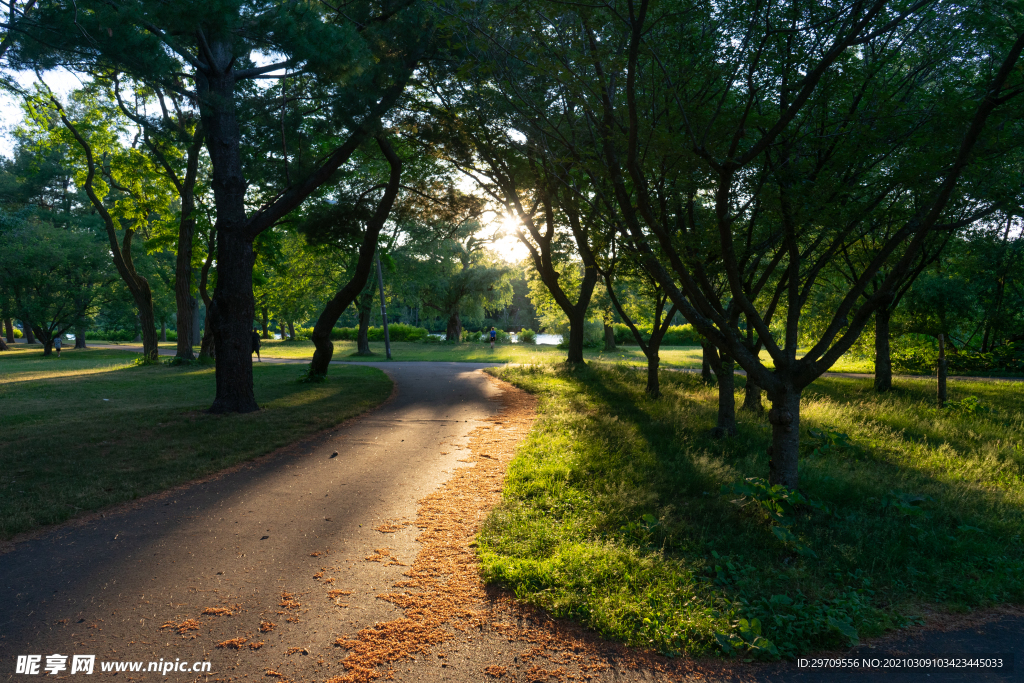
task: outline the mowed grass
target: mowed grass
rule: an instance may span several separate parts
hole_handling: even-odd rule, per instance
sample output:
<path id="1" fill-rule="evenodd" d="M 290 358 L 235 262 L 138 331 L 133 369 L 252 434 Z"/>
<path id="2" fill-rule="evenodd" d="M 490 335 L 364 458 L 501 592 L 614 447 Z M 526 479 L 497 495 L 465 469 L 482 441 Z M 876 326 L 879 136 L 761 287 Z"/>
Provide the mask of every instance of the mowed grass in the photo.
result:
<path id="1" fill-rule="evenodd" d="M 821 507 L 801 506 L 785 518 L 793 538 L 786 536 L 752 497 L 722 491 L 749 477 L 766 477 L 770 429 L 766 418 L 740 412 L 738 437 L 712 440 L 707 433 L 715 424 L 717 394 L 687 373 L 662 373 L 663 398 L 654 402 L 644 395 L 644 374 L 627 368 L 593 365 L 573 371 L 557 366 L 508 367 L 492 373 L 540 396 L 539 419 L 509 468 L 503 503 L 490 514 L 480 534 L 478 551 L 485 580 L 509 587 L 520 599 L 581 622 L 612 638 L 670 654 L 729 653 L 771 659 L 847 644 L 915 621 L 927 605 L 956 611 L 1024 599 L 1024 383 L 953 382 L 950 387 L 956 408 L 935 409 L 933 381 L 903 379 L 887 397 L 873 393 L 869 379 L 822 378 L 806 391 L 802 408 L 801 491 Z M 832 440 L 810 438 L 810 429 L 833 431 Z"/>
<path id="2" fill-rule="evenodd" d="M 269 452 L 370 409 L 388 398 L 393 383 L 378 369 L 355 366 L 332 367 L 325 384 L 300 384 L 301 366 L 254 364 L 254 383 L 260 411 L 244 415 L 212 415 L 205 412 L 216 394 L 212 367 L 131 366 L 139 354 L 115 349 L 64 350 L 61 358 L 45 358 L 39 348 L 0 353 L 0 500 L 0 538 L 69 519 L 77 514 L 163 490 Z"/>
<path id="3" fill-rule="evenodd" d="M 393 361 L 439 361 L 521 363 L 529 364 L 558 362 L 565 359 L 567 352 L 552 345 L 497 344 L 493 352 L 487 343 L 462 343 L 458 344 L 436 343 L 396 342 L 391 344 Z M 702 367 L 702 352 L 699 346 L 665 346 L 659 351 L 660 367 L 693 369 Z M 584 356 L 587 361 L 610 362 L 646 367 L 647 360 L 639 347 L 620 345 L 615 351 L 606 353 L 600 349 L 584 349 Z M 314 348 L 312 342 L 269 340 L 262 343 L 261 353 L 266 357 L 301 359 L 312 359 Z M 334 361 L 384 360 L 386 356 L 384 342 L 369 342 L 373 357 L 356 356 L 356 341 L 334 341 Z M 831 369 L 837 372 L 873 372 L 872 362 L 863 359 L 843 357 Z M 766 351 L 761 353 L 765 360 L 770 359 Z"/>

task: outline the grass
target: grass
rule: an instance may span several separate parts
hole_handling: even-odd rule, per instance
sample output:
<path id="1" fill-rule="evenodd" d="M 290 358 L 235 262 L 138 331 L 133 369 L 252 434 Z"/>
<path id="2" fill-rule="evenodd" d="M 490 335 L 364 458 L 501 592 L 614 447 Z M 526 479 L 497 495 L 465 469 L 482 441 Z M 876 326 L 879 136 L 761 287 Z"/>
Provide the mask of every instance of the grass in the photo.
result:
<path id="1" fill-rule="evenodd" d="M 644 397 L 644 374 L 623 367 L 593 366 L 572 371 L 544 365 L 495 369 L 494 374 L 540 396 L 540 417 L 509 468 L 503 502 L 488 518 L 477 540 L 485 580 L 507 586 L 522 600 L 583 623 L 610 637 L 673 655 L 724 652 L 771 659 L 854 642 L 915 621 L 928 604 L 955 611 L 1024 599 L 1024 384 L 957 382 L 950 385 L 956 404 L 943 412 L 933 407 L 934 385 L 926 380 L 905 380 L 887 397 L 873 393 L 870 379 L 822 378 L 806 391 L 802 411 L 805 450 L 801 463 L 801 490 L 810 502 L 794 506 L 749 478 L 766 477 L 769 428 L 766 419 L 741 412 L 739 436 L 719 442 L 707 436 L 715 421 L 716 395 L 691 374 L 663 373 L 661 401 Z"/>
<path id="2" fill-rule="evenodd" d="M 0 353 L 0 434 L 0 538 L 69 519 L 75 515 L 163 490 L 267 453 L 378 405 L 390 394 L 391 381 L 378 369 L 354 366 L 332 368 L 325 384 L 300 384 L 301 367 L 261 364 L 254 365 L 255 392 L 262 410 L 247 415 L 212 415 L 204 412 L 215 396 L 213 369 L 204 367 L 132 366 L 138 354 L 118 349 L 65 350 L 61 358 L 44 358 L 38 349 Z"/>
<path id="3" fill-rule="evenodd" d="M 557 362 L 565 359 L 566 351 L 550 345 L 497 344 L 493 352 L 487 343 L 463 343 L 457 344 L 406 342 L 391 343 L 393 359 L 397 361 L 437 361 L 523 363 L 528 364 Z M 700 368 L 702 356 L 701 347 L 691 346 L 665 347 L 659 351 L 661 368 Z M 296 341 L 264 340 L 260 352 L 267 357 L 311 359 L 314 349 L 311 341 Z M 646 358 L 638 346 L 619 346 L 616 351 L 607 353 L 599 349 L 583 349 L 587 361 L 612 362 L 646 366 Z M 334 341 L 334 361 L 382 360 L 385 356 L 384 342 L 369 342 L 374 356 L 368 358 L 355 355 L 356 341 Z M 831 368 L 837 372 L 873 372 L 873 363 L 868 360 L 844 357 Z M 762 350 L 762 358 L 769 359 L 767 352 Z"/>

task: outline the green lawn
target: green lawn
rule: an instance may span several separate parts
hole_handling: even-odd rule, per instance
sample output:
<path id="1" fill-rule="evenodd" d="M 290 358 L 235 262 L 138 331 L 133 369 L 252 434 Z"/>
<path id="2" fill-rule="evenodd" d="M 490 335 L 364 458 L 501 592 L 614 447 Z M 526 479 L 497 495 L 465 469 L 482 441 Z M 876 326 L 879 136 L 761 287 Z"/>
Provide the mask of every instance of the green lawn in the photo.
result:
<path id="1" fill-rule="evenodd" d="M 0 435 L 0 538 L 68 519 L 78 514 L 162 490 L 266 453 L 374 407 L 389 396 L 392 382 L 379 370 L 355 366 L 333 368 L 324 384 L 300 384 L 301 367 L 258 363 L 254 368 L 255 392 L 262 410 L 248 415 L 212 415 L 204 412 L 215 396 L 213 369 L 204 367 L 132 366 L 137 353 L 111 348 L 64 351 L 61 358 L 44 358 L 39 348 L 0 353 Z"/>
<path id="2" fill-rule="evenodd" d="M 416 361 L 499 362 L 518 363 L 550 363 L 564 360 L 566 351 L 550 345 L 497 344 L 493 352 L 487 343 L 462 343 L 458 344 L 403 342 L 391 343 L 393 360 Z M 659 353 L 662 368 L 700 368 L 702 356 L 700 346 L 662 347 Z M 311 359 L 314 348 L 311 341 L 263 341 L 261 353 L 267 357 Z M 603 362 L 618 362 L 646 367 L 646 358 L 638 346 L 620 346 L 615 352 L 605 353 L 599 349 L 584 349 L 585 359 Z M 356 356 L 356 341 L 334 341 L 334 361 L 381 360 L 385 358 L 384 342 L 369 342 L 374 356 L 368 358 Z M 873 364 L 868 360 L 843 357 L 832 369 L 838 372 L 873 372 Z M 768 359 L 768 353 L 763 351 L 762 358 Z"/>
<path id="3" fill-rule="evenodd" d="M 510 467 L 503 502 L 489 517 L 478 539 L 483 574 L 488 581 L 508 586 L 521 599 L 583 623 L 612 638 L 673 654 L 737 653 L 745 657 L 791 657 L 808 650 L 839 646 L 913 621 L 925 604 L 956 610 L 1024 600 L 1024 383 L 952 382 L 953 408 L 935 409 L 933 381 L 901 380 L 896 391 L 882 398 L 871 390 L 870 379 L 822 378 L 806 391 L 802 409 L 801 491 L 812 501 L 787 510 L 778 522 L 768 514 L 770 497 L 750 483 L 746 493 L 729 490 L 749 477 L 766 477 L 769 425 L 764 417 L 740 413 L 740 435 L 720 442 L 707 435 L 715 423 L 716 393 L 692 374 L 664 373 L 661 401 L 645 398 L 643 372 L 597 364 L 573 371 L 551 366 L 507 367 L 493 373 L 540 396 L 539 418 Z"/>

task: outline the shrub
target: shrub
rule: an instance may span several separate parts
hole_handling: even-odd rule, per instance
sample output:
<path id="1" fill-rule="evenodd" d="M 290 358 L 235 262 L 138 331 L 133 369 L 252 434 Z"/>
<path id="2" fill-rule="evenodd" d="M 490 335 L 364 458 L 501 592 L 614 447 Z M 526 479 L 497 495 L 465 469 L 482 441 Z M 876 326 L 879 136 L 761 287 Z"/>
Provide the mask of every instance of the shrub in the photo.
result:
<path id="1" fill-rule="evenodd" d="M 471 331 L 464 329 L 461 336 L 461 341 L 466 342 L 477 342 L 481 340 L 482 332 L 480 331 Z"/>
<path id="2" fill-rule="evenodd" d="M 139 332 L 132 330 L 96 330 L 92 331 L 87 331 L 85 335 L 86 340 L 100 340 L 111 341 L 130 342 L 135 340 Z"/>
<path id="3" fill-rule="evenodd" d="M 676 326 L 670 326 L 662 342 L 663 345 L 668 345 L 673 346 L 677 345 L 690 346 L 699 346 L 701 343 L 701 338 L 699 334 L 692 326 L 687 324 Z"/>
<path id="4" fill-rule="evenodd" d="M 13 327 L 13 334 L 14 338 L 18 339 L 23 338 L 24 334 L 23 333 L 19 328 L 15 327 Z"/>
<path id="5" fill-rule="evenodd" d="M 1024 342 L 1016 342 L 997 348 L 990 352 L 949 350 L 947 354 L 947 368 L 950 373 L 1009 372 L 1019 373 L 1024 372 Z M 897 372 L 919 374 L 933 374 L 937 369 L 938 354 L 936 350 L 918 347 L 909 350 L 893 352 L 891 356 L 893 369 Z"/>
<path id="6" fill-rule="evenodd" d="M 532 330 L 528 329 L 524 329 L 519 332 L 518 337 L 518 342 L 524 344 L 536 344 L 536 332 Z"/>
<path id="7" fill-rule="evenodd" d="M 391 342 L 415 342 L 425 340 L 429 335 L 428 329 L 407 324 L 398 323 L 389 325 L 389 337 Z M 331 330 L 330 339 L 335 340 L 341 340 L 354 341 L 358 339 L 358 327 L 337 327 Z M 367 336 L 369 341 L 384 341 L 383 327 L 368 327 Z"/>
<path id="8" fill-rule="evenodd" d="M 688 324 L 674 326 L 670 326 L 663 340 L 661 345 L 672 346 L 685 346 L 700 345 L 701 341 L 700 335 Z M 636 341 L 628 326 L 622 323 L 614 323 L 612 326 L 615 333 L 615 342 L 619 345 L 635 345 Z M 640 327 L 640 333 L 645 342 L 650 339 L 651 331 L 650 327 Z"/>

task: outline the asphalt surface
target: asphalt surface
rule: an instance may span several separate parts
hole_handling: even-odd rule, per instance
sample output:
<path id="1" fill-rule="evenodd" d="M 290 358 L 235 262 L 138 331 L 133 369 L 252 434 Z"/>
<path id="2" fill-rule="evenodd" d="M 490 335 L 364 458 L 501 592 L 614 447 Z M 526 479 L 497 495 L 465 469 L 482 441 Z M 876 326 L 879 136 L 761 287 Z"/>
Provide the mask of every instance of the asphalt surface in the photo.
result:
<path id="1" fill-rule="evenodd" d="M 402 567 L 363 560 L 385 544 L 406 563 L 415 555 L 415 528 L 383 537 L 373 529 L 387 520 L 414 519 L 417 501 L 438 487 L 460 465 L 458 443 L 484 418 L 498 409 L 490 397 L 499 392 L 474 363 L 386 363 L 386 370 L 397 383 L 397 392 L 385 405 L 330 432 L 205 481 L 160 494 L 81 523 L 67 524 L 22 542 L 0 559 L 0 680 L 30 680 L 14 673 L 18 655 L 42 655 L 40 672 L 50 654 L 68 655 L 67 670 L 57 675 L 70 676 L 72 655 L 96 655 L 96 676 L 101 661 L 121 661 L 210 661 L 212 678 L 192 674 L 142 675 L 143 680 L 220 680 L 262 677 L 267 669 L 279 670 L 292 680 L 324 680 L 341 657 L 333 642 L 338 636 L 399 615 L 397 608 L 374 597 L 400 579 Z M 344 608 L 323 599 L 313 575 L 329 562 L 339 590 L 351 591 Z M 267 643 L 258 650 L 214 648 L 215 643 L 240 637 Z M 202 623 L 202 629 L 180 633 L 164 624 L 184 624 L 189 618 Z M 271 632 L 259 632 L 261 620 L 277 624 Z M 282 606 L 286 592 L 301 606 Z"/>

